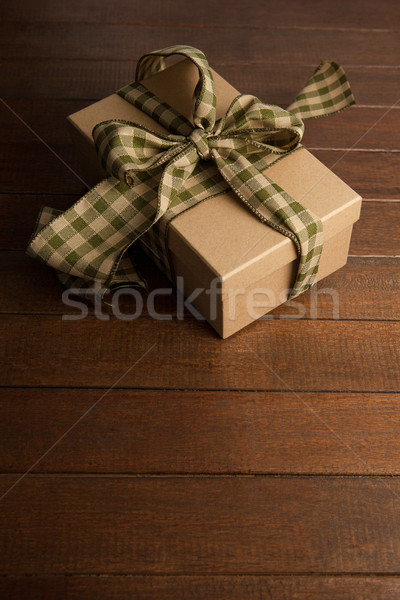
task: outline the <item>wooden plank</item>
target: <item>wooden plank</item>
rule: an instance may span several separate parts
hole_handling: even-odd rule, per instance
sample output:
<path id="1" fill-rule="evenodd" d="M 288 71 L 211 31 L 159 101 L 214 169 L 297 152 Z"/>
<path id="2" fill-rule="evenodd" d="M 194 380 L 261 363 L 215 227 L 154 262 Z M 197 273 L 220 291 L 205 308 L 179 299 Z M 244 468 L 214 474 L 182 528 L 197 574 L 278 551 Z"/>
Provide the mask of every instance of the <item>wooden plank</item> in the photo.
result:
<path id="1" fill-rule="evenodd" d="M 62 300 L 62 294 L 64 289 L 56 278 L 54 271 L 39 261 L 33 260 L 21 251 L 2 251 L 0 255 L 0 274 L 3 273 L 7 286 L 0 288 L 0 305 L 2 313 L 15 313 L 70 314 L 79 314 L 80 310 L 73 306 L 66 306 Z M 147 258 L 140 250 L 136 253 L 139 258 L 141 271 L 144 275 L 149 286 L 149 290 L 155 290 L 161 288 L 170 290 L 167 295 L 159 295 L 155 297 L 154 308 L 157 313 L 177 315 L 177 294 L 171 283 Z M 134 303 L 132 297 L 125 296 L 119 301 L 120 309 L 128 313 L 133 311 Z M 91 315 L 95 312 L 93 302 L 87 302 L 88 309 Z M 146 300 L 147 296 L 143 293 L 144 314 L 148 314 Z M 112 312 L 105 303 L 101 309 L 112 316 Z M 191 313 L 185 309 L 185 314 L 190 318 Z"/>
<path id="2" fill-rule="evenodd" d="M 158 0 L 151 0 L 137 7 L 129 0 L 121 0 L 116 7 L 105 0 L 90 0 L 84 3 L 74 0 L 66 4 L 60 0 L 53 2 L 43 2 L 35 8 L 33 3 L 7 0 L 3 7 L 3 17 L 4 21 L 35 22 L 56 22 L 65 21 L 72 22 L 148 24 L 155 26 L 195 25 L 210 26 L 210 20 L 214 27 L 236 27 L 245 25 L 252 28 L 269 29 L 279 27 L 332 28 L 337 27 L 341 29 L 352 28 L 397 28 L 400 15 L 398 4 L 390 0 L 386 0 L 378 4 L 372 0 L 355 0 L 350 4 L 344 0 L 339 0 L 333 4 L 327 1 L 316 4 L 311 0 L 287 0 L 284 12 L 280 0 L 273 0 L 268 3 L 268 19 L 264 4 L 256 3 L 244 9 L 242 3 L 229 0 L 220 0 L 217 11 L 207 2 L 194 4 L 188 12 L 185 0 L 177 0 L 172 5 Z"/>
<path id="3" fill-rule="evenodd" d="M 0 126 L 6 137 L 16 143 L 32 142 L 38 139 L 29 128 L 49 144 L 64 144 L 70 142 L 70 134 L 67 125 L 67 116 L 89 105 L 91 101 L 64 99 L 39 99 L 26 98 L 22 99 L 12 99 L 7 101 L 8 107 L 0 102 Z M 385 109 L 374 109 L 380 112 Z"/>
<path id="4" fill-rule="evenodd" d="M 74 147 L 70 145 L 51 145 L 53 152 L 39 142 L 19 144 L 0 144 L 0 154 L 3 154 L 3 168 L 0 172 L 0 189 L 1 193 L 60 194 L 68 195 L 85 193 L 86 189 L 84 183 L 85 179 L 84 166 Z M 365 198 L 400 198 L 400 184 L 398 176 L 400 168 L 400 152 L 381 152 L 330 150 L 317 150 L 312 153 Z M 22 172 L 13 168 L 23 160 L 25 167 Z"/>
<path id="5" fill-rule="evenodd" d="M 355 223 L 352 236 L 350 248 L 350 254 L 355 255 L 390 255 L 394 256 L 400 254 L 400 233 L 398 225 L 400 221 L 400 202 L 392 202 L 368 201 L 363 203 L 360 220 Z"/>
<path id="6" fill-rule="evenodd" d="M 72 195 L 68 196 L 52 194 L 48 196 L 44 194 L 34 195 L 21 193 L 17 195 L 11 194 L 0 194 L 0 209 L 1 213 L 0 226 L 0 249 L 24 250 L 33 232 L 40 209 L 44 204 L 60 210 L 65 210 L 79 199 L 79 195 Z M 53 160 L 49 156 L 49 162 Z"/>
<path id="7" fill-rule="evenodd" d="M 262 320 L 254 323 L 230 338 L 221 341 L 206 322 L 190 319 L 155 320 L 148 317 L 127 320 L 90 317 L 72 321 L 53 316 L 5 315 L 0 317 L 3 376 L 3 386 L 31 386 L 151 388 L 196 389 L 248 389 L 277 391 L 290 389 L 308 391 L 397 391 L 400 385 L 399 322 L 384 321 L 299 321 L 294 324 L 286 320 Z"/>
<path id="8" fill-rule="evenodd" d="M 284 382 L 299 390 L 326 389 L 326 394 L 301 392 L 329 425 L 373 464 L 377 474 L 397 473 L 398 456 L 396 403 L 400 380 L 398 353 L 399 322 L 262 321 L 224 343 L 194 318 L 168 322 L 144 318 L 132 323 L 86 319 L 77 323 L 62 321 L 60 316 L 31 316 L 4 316 L 5 382 L 11 385 L 117 386 L 196 388 L 196 393 L 115 390 L 79 425 L 49 459 L 55 469 L 82 464 L 84 475 L 37 475 L 25 477 L 2 501 L 2 572 L 18 576 L 0 579 L 0 595 L 7 597 L 140 597 L 275 598 L 396 597 L 398 593 L 399 516 L 400 480 L 395 477 L 319 477 L 319 473 L 354 473 L 355 455 L 316 419 L 310 424 L 300 399 L 286 390 Z M 314 8 L 305 0 L 284 10 L 272 0 L 268 28 L 264 28 L 265 7 L 222 2 L 214 19 L 208 2 L 190 11 L 151 0 L 144 8 L 138 28 L 128 25 L 139 13 L 131 3 L 105 9 L 105 3 L 78 6 L 77 0 L 66 10 L 44 0 L 33 18 L 34 6 L 14 6 L 14 19 L 37 20 L 33 25 L 4 24 L 3 94 L 12 97 L 99 98 L 132 79 L 132 32 L 136 32 L 135 50 L 159 47 L 184 35 L 221 61 L 221 72 L 259 89 L 271 103 L 288 103 L 325 52 L 344 63 L 359 103 L 389 106 L 398 101 L 398 32 L 377 30 L 397 28 L 398 4 L 384 2 L 372 10 L 369 1 L 333 6 L 324 1 Z M 100 398 L 103 390 L 3 390 L 6 395 L 5 470 L 25 464 L 86 409 L 88 398 Z M 353 260 L 337 278 L 347 318 L 398 319 L 398 259 Z M 399 128 L 393 112 L 358 145 L 369 152 L 353 152 L 333 168 L 368 198 L 399 198 L 398 161 L 394 154 L 369 151 L 397 149 L 390 134 Z M 2 170 L 5 192 L 62 194 L 79 195 L 85 187 L 69 179 L 35 143 L 29 148 L 18 143 L 19 128 Z M 49 272 L 13 253 L 8 276 L 20 268 L 8 291 L 15 293 L 15 310 L 53 310 L 56 305 L 43 294 Z M 357 254 L 398 253 L 397 203 L 385 202 L 384 218 L 373 203 L 375 219 L 357 228 L 352 247 Z M 323 130 L 309 126 L 310 145 L 326 148 L 317 141 L 333 134 L 350 146 L 374 122 L 374 112 L 363 113 L 363 122 L 342 121 Z M 232 473 L 235 461 L 243 475 L 249 465 L 281 464 L 297 477 L 231 476 L 194 476 L 214 464 Z M 54 128 L 51 142 L 68 164 L 78 166 L 70 149 L 62 146 L 64 134 L 57 115 L 42 109 Z M 156 477 L 153 460 L 164 448 L 164 468 L 196 466 L 190 477 Z M 134 460 L 149 464 L 149 477 L 128 476 Z M 154 340 L 158 346 L 124 377 L 119 377 Z M 86 20 L 86 25 L 42 24 L 48 20 Z M 0 485 L 6 491 L 17 479 L 11 474 L 0 477 Z M 335 164 L 341 152 L 319 154 L 329 164 Z M 261 392 L 204 392 L 200 390 L 235 388 Z M 89 473 L 103 464 L 111 467 L 102 478 Z M 102 26 L 101 20 L 122 20 L 122 25 Z M 192 410 L 195 404 L 200 422 L 195 432 Z M 309 464 L 313 477 L 296 470 Z M 30 299 L 20 276 L 28 276 Z M 26 172 L 13 173 L 22 159 Z M 331 392 L 335 389 L 362 391 L 366 393 Z M 19 578 L 18 574 L 37 574 L 41 577 Z M 39 116 L 38 129 L 48 125 Z M 81 42 L 88 31 L 86 52 Z M 190 572 L 204 577 L 185 579 Z M 358 30 L 373 25 L 375 32 Z M 273 377 L 269 364 L 282 378 Z M 317 25 L 326 31 L 309 31 Z"/>
<path id="9" fill-rule="evenodd" d="M 217 58 L 213 63 L 218 72 L 237 89 L 245 93 L 254 94 L 265 102 L 274 103 L 280 105 L 288 105 L 297 95 L 311 76 L 310 66 L 294 65 L 290 63 L 282 65 L 271 62 L 261 65 L 252 63 L 240 65 L 220 64 Z M 383 68 L 374 66 L 352 66 L 346 60 L 343 64 L 358 105 L 381 105 L 389 107 L 398 106 L 399 94 L 399 80 L 398 69 L 387 67 Z M 320 54 L 320 61 L 326 58 Z"/>
<path id="10" fill-rule="evenodd" d="M 305 122 L 305 133 L 302 142 L 305 146 L 311 149 L 343 149 L 394 150 L 398 149 L 398 142 L 392 132 L 400 128 L 400 110 L 389 110 L 385 108 L 367 108 L 354 106 L 350 109 L 324 119 L 312 119 Z"/>
<path id="11" fill-rule="evenodd" d="M 156 598 L 164 600 L 186 600 L 190 598 L 206 598 L 210 600 L 259 600 L 264 597 L 273 600 L 281 600 L 287 598 L 294 600 L 362 600 L 368 598 L 398 600 L 400 592 L 400 578 L 396 576 L 328 576 L 312 575 L 223 576 L 206 575 L 200 576 L 110 576 L 104 574 L 100 577 L 92 576 L 22 576 L 0 577 L 0 593 L 9 600 L 54 600 L 54 598 L 88 600 L 105 597 L 109 600 L 131 600 L 135 598 L 142 600 L 152 600 Z"/>
<path id="12" fill-rule="evenodd" d="M 3 98 L 53 98 L 68 99 L 73 98 L 93 100 L 101 99 L 133 80 L 136 66 L 136 61 L 92 60 L 88 61 L 50 58 L 30 60 L 11 57 L 6 60 L 0 60 L 0 65 L 3 76 L 1 84 Z M 252 63 L 236 65 L 223 63 L 216 57 L 211 64 L 223 77 L 243 93 L 251 93 L 266 102 L 281 105 L 287 105 L 293 100 L 309 78 L 316 64 L 310 65 L 277 64 L 271 60 L 262 65 Z M 397 102 L 399 97 L 398 82 L 398 69 L 394 67 L 364 66 L 346 66 L 346 72 L 358 103 L 364 105 L 378 105 L 390 107 Z"/>
<path id="13" fill-rule="evenodd" d="M 359 194 L 365 198 L 400 198 L 400 181 L 398 175 L 400 168 L 400 153 L 394 152 L 364 152 L 355 150 L 351 152 L 341 151 L 337 151 L 319 150 L 312 153 L 349 185 L 355 189 Z"/>
<path id="14" fill-rule="evenodd" d="M 298 396 L 289 392 L 184 392 L 112 390 L 97 404 L 103 390 L 3 389 L 0 393 L 1 436 L 0 473 L 23 473 L 45 454 L 34 469 L 34 473 L 185 474 L 292 474 L 400 475 L 400 456 L 398 394 L 302 393 Z M 46 453 L 67 431 L 68 433 L 50 452 Z"/>
<path id="15" fill-rule="evenodd" d="M 400 110 L 392 110 L 388 112 L 387 108 L 371 108 L 354 106 L 349 110 L 333 115 L 326 119 L 312 119 L 305 123 L 305 132 L 302 143 L 309 148 L 334 149 L 348 149 L 352 148 L 374 150 L 395 150 L 398 142 L 392 132 L 400 128 Z M 67 125 L 66 116 L 87 106 L 91 102 L 79 100 L 61 100 L 15 99 L 9 101 L 9 105 L 20 117 L 28 125 L 49 144 L 57 144 L 69 142 L 69 132 Z M 0 105 L 0 127 L 7 139 L 12 139 L 14 143 L 23 143 L 33 141 L 37 139 L 23 122 L 14 115 L 4 105 Z"/>
<path id="16" fill-rule="evenodd" d="M 26 476 L 3 498 L 0 522 L 4 552 L 0 573 L 28 574 L 33 573 L 197 574 L 340 573 L 397 573 L 400 549 L 399 480 L 395 478 L 307 478 L 301 477 L 149 478 Z M 7 491 L 17 478 L 3 475 L 0 485 L 3 492 Z"/>
<path id="17" fill-rule="evenodd" d="M 1 82 L 2 96 L 9 98 L 57 98 L 66 99 L 73 98 L 98 100 L 112 93 L 124 85 L 134 80 L 136 61 L 93 61 L 58 59 L 38 59 L 34 61 L 11 58 L 6 60 L 0 60 L 0 64 L 3 75 L 3 81 Z M 29 70 L 30 78 L 26 77 L 26 70 Z M 385 93 L 390 94 L 388 88 Z"/>
<path id="18" fill-rule="evenodd" d="M 19 193 L 23 194 L 30 193 L 55 194 L 78 194 L 83 195 L 87 189 L 83 183 L 85 175 L 82 169 L 82 162 L 72 144 L 64 145 L 51 145 L 51 149 L 40 142 L 19 144 L 0 144 L 0 154 L 3 159 L 0 174 L 0 190 L 4 193 Z M 24 164 L 24 170 L 14 168 L 18 164 Z"/>
<path id="19" fill-rule="evenodd" d="M 319 283 L 313 290 L 306 293 L 296 300 L 282 305 L 270 313 L 266 318 L 271 319 L 333 319 L 398 320 L 400 316 L 398 301 L 400 290 L 400 258 L 363 258 L 351 257 L 347 265 Z M 2 251 L 0 255 L 0 279 L 7 284 L 0 287 L 0 309 L 1 313 L 22 314 L 42 314 L 46 315 L 80 314 L 80 309 L 72 305 L 65 305 L 62 300 L 63 289 L 51 269 L 20 252 L 10 252 Z M 164 290 L 163 294 L 156 294 L 153 307 L 148 304 L 148 295 L 142 294 L 143 313 L 177 317 L 179 304 L 175 288 L 140 252 L 140 269 L 147 281 L 150 291 Z M 124 314 L 132 314 L 135 309 L 135 300 L 130 296 L 114 297 L 114 302 Z M 114 311 L 103 304 L 103 311 L 114 318 Z M 93 303 L 87 302 L 89 314 L 95 313 Z M 191 312 L 185 309 L 185 318 L 192 318 Z"/>
<path id="20" fill-rule="evenodd" d="M 217 61 L 233 64 L 274 62 L 269 57 L 274 56 L 277 63 L 305 64 L 315 66 L 327 56 L 345 65 L 365 65 L 398 66 L 400 33 L 392 30 L 307 30 L 288 28 L 284 33 L 278 29 L 269 29 L 267 34 L 263 30 L 240 27 L 233 30 L 221 28 L 217 34 L 214 27 L 172 26 L 164 28 L 123 24 L 56 23 L 25 23 L 14 22 L 12 27 L 7 23 L 0 24 L 0 58 L 25 58 L 29 47 L 29 59 L 47 58 L 51 47 L 51 58 L 136 60 L 151 50 L 174 45 L 179 40 L 190 40 L 191 45 L 202 49 L 211 63 Z"/>

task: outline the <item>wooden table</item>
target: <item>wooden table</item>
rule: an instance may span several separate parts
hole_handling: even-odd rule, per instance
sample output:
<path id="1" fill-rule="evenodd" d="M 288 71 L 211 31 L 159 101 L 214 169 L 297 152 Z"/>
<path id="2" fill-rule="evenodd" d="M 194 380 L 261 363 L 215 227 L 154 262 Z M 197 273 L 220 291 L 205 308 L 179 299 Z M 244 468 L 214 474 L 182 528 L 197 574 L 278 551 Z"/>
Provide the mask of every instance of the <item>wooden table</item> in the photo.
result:
<path id="1" fill-rule="evenodd" d="M 0 436 L 1 599 L 199 599 L 216 600 L 303 599 L 391 599 L 400 598 L 400 358 L 399 354 L 400 204 L 399 2 L 392 1 L 252 1 L 189 2 L 80 0 L 3 1 L 1 45 L 1 191 L 0 250 L 3 343 Z M 347 266 L 324 282 L 340 296 L 340 320 L 334 319 L 330 297 L 321 293 L 316 314 L 310 293 L 303 296 L 305 315 L 301 320 L 288 320 L 294 309 L 282 306 L 271 319 L 258 322 L 222 342 L 207 325 L 186 314 L 185 319 L 155 320 L 145 315 L 131 322 L 89 314 L 84 320 L 64 320 L 62 314 L 77 314 L 61 302 L 61 289 L 50 270 L 23 254 L 41 204 L 64 209 L 84 193 L 79 162 L 65 128 L 65 116 L 110 93 L 133 79 L 136 59 L 145 52 L 176 43 L 189 43 L 205 51 L 213 67 L 236 87 L 271 103 L 288 104 L 322 59 L 335 59 L 345 67 L 359 105 L 341 114 L 307 123 L 304 144 L 365 198 L 361 219 L 355 228 Z M 162 301 L 158 310 L 176 312 L 175 295 Z M 169 285 L 153 268 L 151 285 Z"/>

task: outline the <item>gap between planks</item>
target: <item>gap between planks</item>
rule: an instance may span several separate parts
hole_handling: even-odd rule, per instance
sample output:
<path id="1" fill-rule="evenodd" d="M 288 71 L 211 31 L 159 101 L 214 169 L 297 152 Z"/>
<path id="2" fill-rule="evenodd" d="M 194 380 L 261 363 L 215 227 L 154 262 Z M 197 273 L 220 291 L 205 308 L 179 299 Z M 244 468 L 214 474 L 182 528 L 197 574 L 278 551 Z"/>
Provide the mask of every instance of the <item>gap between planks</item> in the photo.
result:
<path id="1" fill-rule="evenodd" d="M 280 577 L 290 579 L 313 578 L 318 579 L 327 578 L 357 578 L 361 577 L 366 579 L 379 578 L 393 578 L 400 579 L 400 574 L 397 572 L 350 572 L 346 571 L 340 572 L 323 572 L 307 571 L 288 573 L 289 572 L 272 571 L 256 573 L 218 572 L 212 572 L 204 574 L 175 572 L 176 573 L 164 572 L 144 572 L 140 573 L 120 572 L 111 573 L 97 572 L 80 573 L 72 572 L 54 572 L 52 573 L 35 571 L 35 573 L 20 573 L 0 574 L 0 580 L 30 578 L 28 579 L 43 578 L 47 579 L 58 578 L 71 578 L 75 579 L 84 578 L 91 578 L 95 579 L 102 578 L 106 579 L 129 578 L 133 579 L 138 578 L 176 578 L 189 579 L 225 578 L 227 577 L 240 579 L 267 578 Z"/>
<path id="2" fill-rule="evenodd" d="M 275 30 L 284 31 L 329 31 L 371 33 L 397 33 L 400 29 L 396 28 L 353 27 L 323 26 L 276 25 L 226 25 L 209 23 L 173 22 L 174 29 L 186 28 L 197 29 L 236 30 L 273 31 Z M 130 27 L 147 27 L 163 29 L 171 29 L 171 23 L 154 22 L 146 21 L 131 21 L 127 20 L 115 21 L 76 20 L 60 19 L 54 20 L 44 19 L 40 21 L 40 25 L 55 25 L 59 24 L 72 25 L 90 25 Z M 38 20 L 21 18 L 23 19 L 4 19 L 3 22 L 10 25 L 33 24 L 38 24 Z"/>
<path id="3" fill-rule="evenodd" d="M 261 478 L 290 479 L 350 479 L 369 479 L 382 480 L 386 479 L 391 480 L 400 478 L 399 474 L 383 473 L 385 474 L 373 473 L 346 473 L 342 474 L 322 472 L 279 473 L 273 472 L 260 472 L 248 473 L 240 472 L 202 473 L 190 472 L 186 473 L 182 472 L 172 473 L 163 472 L 157 473 L 117 473 L 119 472 L 107 473 L 93 471 L 89 472 L 82 472 L 76 471 L 72 472 L 54 471 L 43 472 L 45 473 L 6 471 L 8 472 L 0 472 L 0 478 L 9 478 L 12 476 L 25 479 L 45 479 L 57 477 L 68 479 L 78 478 L 85 479 L 197 479 L 257 479 Z"/>

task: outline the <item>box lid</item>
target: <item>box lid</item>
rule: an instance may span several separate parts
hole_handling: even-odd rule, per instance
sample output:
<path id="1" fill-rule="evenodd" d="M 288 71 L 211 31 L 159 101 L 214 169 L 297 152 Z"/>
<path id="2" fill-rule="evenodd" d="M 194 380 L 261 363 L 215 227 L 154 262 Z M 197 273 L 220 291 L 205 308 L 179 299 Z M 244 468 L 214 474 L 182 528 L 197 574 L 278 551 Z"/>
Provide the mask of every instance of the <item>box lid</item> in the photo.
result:
<path id="1" fill-rule="evenodd" d="M 177 255 L 192 269 L 198 273 L 201 284 L 205 285 L 217 276 L 223 285 L 246 287 L 257 281 L 262 277 L 297 259 L 296 249 L 292 241 L 258 220 L 241 202 L 233 191 L 229 190 L 199 204 L 175 218 L 170 224 L 168 245 L 171 252 Z M 353 223 L 359 217 L 361 197 L 302 146 L 295 151 L 277 161 L 264 172 L 296 199 L 320 217 L 324 228 L 324 236 L 327 240 Z M 185 59 L 141 82 L 148 89 L 191 121 L 194 101 L 194 90 L 198 80 L 198 70 L 190 60 Z M 130 120 L 158 132 L 165 132 L 165 128 L 118 95 L 114 94 L 68 117 L 70 124 L 76 129 L 93 145 L 91 131 L 98 122 L 109 119 L 123 119 Z M 217 95 L 217 118 L 223 116 L 239 92 L 213 71 Z"/>

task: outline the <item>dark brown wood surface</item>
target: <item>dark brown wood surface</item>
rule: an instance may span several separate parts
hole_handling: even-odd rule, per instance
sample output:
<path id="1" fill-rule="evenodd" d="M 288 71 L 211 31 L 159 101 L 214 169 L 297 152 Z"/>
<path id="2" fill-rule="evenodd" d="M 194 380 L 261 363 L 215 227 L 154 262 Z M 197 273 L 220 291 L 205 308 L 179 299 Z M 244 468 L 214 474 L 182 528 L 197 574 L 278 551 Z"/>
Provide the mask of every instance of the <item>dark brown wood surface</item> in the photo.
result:
<path id="1" fill-rule="evenodd" d="M 188 2 L 79 0 L 4 1 L 1 8 L 0 201 L 0 329 L 2 372 L 0 394 L 0 599 L 193 600 L 321 600 L 393 600 L 400 597 L 400 142 L 400 4 L 391 0 L 320 1 L 290 0 L 200 2 L 189 7 Z M 343 65 L 354 90 L 358 106 L 335 116 L 306 123 L 305 146 L 364 197 L 361 219 L 354 227 L 348 264 L 301 297 L 301 304 L 280 306 L 267 318 L 222 341 L 186 308 L 183 321 L 178 317 L 176 293 L 157 299 L 156 309 L 165 319 L 154 320 L 146 310 L 141 318 L 121 322 L 107 307 L 99 317 L 89 305 L 86 319 L 77 320 L 80 310 L 62 303 L 62 291 L 52 272 L 23 253 L 41 204 L 65 209 L 86 191 L 85 174 L 68 136 L 64 117 L 132 81 L 137 58 L 144 52 L 175 43 L 189 43 L 204 49 L 213 67 L 239 90 L 256 95 L 267 102 L 288 106 L 321 59 L 335 59 Z M 168 281 L 141 257 L 150 285 L 168 287 Z M 126 296 L 119 307 L 127 314 L 135 311 L 135 303 Z M 340 305 L 335 312 L 332 290 Z"/>
<path id="2" fill-rule="evenodd" d="M 374 571 L 392 574 L 397 570 L 400 540 L 392 534 L 400 528 L 399 500 L 400 484 L 397 478 L 309 477 L 220 476 L 216 477 L 158 476 L 64 476 L 54 475 L 29 475 L 18 482 L 2 501 L 2 512 L 7 514 L 2 527 L 4 554 L 0 573 L 20 574 L 22 565 L 27 572 L 56 573 L 62 572 L 122 574 L 221 574 L 298 573 L 312 571 L 316 573 L 366 573 Z M 4 475 L 0 480 L 0 491 L 4 492 L 17 482 L 17 476 Z M 340 552 L 334 551 L 340 543 Z"/>
<path id="3" fill-rule="evenodd" d="M 395 393 L 346 393 L 340 392 L 298 393 L 296 397 L 290 392 L 191 392 L 148 390 L 112 390 L 103 399 L 99 408 L 89 412 L 83 421 L 36 465 L 34 473 L 181 474 L 314 474 L 400 475 L 400 416 Z M 36 389 L 1 390 L 0 397 L 4 431 L 0 467 L 2 473 L 22 474 L 83 414 L 96 402 L 103 391 L 83 389 Z M 228 429 L 230 437 L 229 444 L 226 439 Z"/>
<path id="4" fill-rule="evenodd" d="M 60 98 L 97 100 L 109 94 L 134 79 L 136 61 L 65 59 L 35 59 L 30 66 L 30 77 L 26 79 L 19 76 L 22 70 L 26 68 L 26 59 L 11 58 L 0 60 L 1 69 L 3 76 L 2 87 L 8 99 L 20 99 L 27 95 L 34 99 Z M 293 63 L 277 64 L 268 56 L 265 64 L 252 63 L 251 69 L 221 62 L 216 58 L 211 65 L 239 90 L 259 96 L 266 102 L 284 105 L 290 103 L 310 76 L 310 72 L 322 58 L 321 54 L 312 65 L 297 64 L 293 56 Z M 354 66 L 344 63 L 359 105 L 368 106 L 385 106 L 389 108 L 398 101 L 398 68 L 389 66 L 361 65 Z M 47 86 L 41 85 L 44 79 Z"/>

